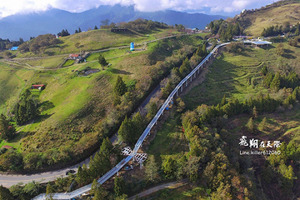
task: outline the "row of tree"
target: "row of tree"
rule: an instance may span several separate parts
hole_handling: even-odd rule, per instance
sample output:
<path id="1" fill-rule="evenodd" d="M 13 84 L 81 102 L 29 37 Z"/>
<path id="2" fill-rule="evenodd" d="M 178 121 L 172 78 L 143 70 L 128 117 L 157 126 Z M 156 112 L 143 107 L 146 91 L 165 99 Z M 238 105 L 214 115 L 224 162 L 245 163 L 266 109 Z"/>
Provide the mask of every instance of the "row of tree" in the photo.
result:
<path id="1" fill-rule="evenodd" d="M 221 102 L 215 106 L 210 106 L 202 105 L 197 108 L 197 112 L 193 112 L 193 114 L 187 113 L 186 117 L 183 118 L 183 126 L 186 130 L 191 123 L 191 118 L 195 118 L 200 119 L 191 124 L 202 126 L 207 123 L 212 124 L 218 122 L 217 118 L 226 116 L 227 117 L 231 117 L 240 114 L 244 113 L 251 114 L 259 112 L 259 113 L 268 112 L 274 112 L 279 105 L 284 105 L 290 103 L 287 105 L 294 104 L 298 100 L 300 100 L 300 88 L 296 87 L 293 91 L 291 95 L 287 97 L 284 101 L 280 102 L 281 101 L 273 99 L 268 95 L 264 96 L 260 94 L 258 98 L 254 99 L 250 98 L 250 99 L 243 102 L 238 101 L 237 99 L 233 99 L 227 102 L 225 95 Z"/>
<path id="2" fill-rule="evenodd" d="M 132 118 L 132 119 L 125 117 L 125 118 L 120 127 L 118 132 L 120 139 L 130 145 L 134 145 L 136 142 L 138 138 L 142 133 L 144 129 L 146 123 L 145 119 L 141 116 L 140 112 L 137 112 Z"/>
<path id="3" fill-rule="evenodd" d="M 14 46 L 18 46 L 24 43 L 24 41 L 21 37 L 19 40 L 20 41 L 11 41 L 8 39 L 4 39 L 0 38 L 0 51 L 8 50 L 12 48 Z"/>
<path id="4" fill-rule="evenodd" d="M 211 30 L 211 33 L 216 35 L 217 33 L 222 41 L 231 41 L 233 37 L 234 36 L 241 35 L 243 34 L 243 30 L 239 23 L 238 22 L 232 23 L 234 22 L 229 22 L 222 19 L 218 20 L 215 20 L 211 22 L 210 23 L 208 26 Z"/>
<path id="5" fill-rule="evenodd" d="M 117 25 L 117 27 L 130 29 L 141 33 L 145 33 L 153 31 L 157 29 L 163 29 L 168 28 L 168 25 L 162 22 L 158 22 L 150 20 L 142 19 L 140 18 L 133 21 L 131 21 L 127 23 L 121 23 Z"/>
<path id="6" fill-rule="evenodd" d="M 297 36 L 299 35 L 300 27 L 300 23 L 296 24 L 296 26 L 292 26 L 292 28 L 291 28 L 289 23 L 287 23 L 283 25 L 285 26 L 280 25 L 282 26 L 275 25 L 277 26 L 271 26 L 263 29 L 261 35 L 265 37 L 272 36 L 276 36 L 280 35 L 284 33 L 292 33 L 296 35 Z"/>
<path id="7" fill-rule="evenodd" d="M 61 32 L 57 33 L 57 36 L 63 37 L 67 36 L 71 35 L 70 34 L 67 29 L 63 29 Z"/>
<path id="8" fill-rule="evenodd" d="M 261 70 L 261 72 L 264 76 L 263 79 L 264 81 L 263 82 L 265 87 L 270 88 L 276 91 L 277 91 L 282 88 L 291 88 L 293 89 L 299 86 L 300 84 L 300 79 L 297 73 L 291 69 L 284 74 L 281 74 L 278 72 L 275 73 L 269 70 L 267 66 L 263 66 Z"/>
<path id="9" fill-rule="evenodd" d="M 57 45 L 58 44 L 61 42 L 60 40 L 56 39 L 56 36 L 51 34 L 47 34 L 43 35 L 39 35 L 38 37 L 34 38 L 31 40 L 26 42 L 19 46 L 19 50 L 23 52 L 32 52 L 36 54 L 44 51 L 46 48 Z"/>
<path id="10" fill-rule="evenodd" d="M 85 185 L 100 177 L 110 170 L 112 165 L 112 164 L 116 163 L 111 160 L 111 159 L 121 152 L 116 151 L 110 141 L 109 138 L 105 138 L 107 139 L 104 139 L 100 147 L 100 151 L 95 154 L 95 156 L 90 158 L 89 167 L 88 169 L 86 165 L 83 165 L 83 167 L 79 167 L 78 170 L 77 175 L 75 179 L 78 185 L 81 186 Z"/>
<path id="11" fill-rule="evenodd" d="M 179 67 L 174 67 L 171 72 L 171 76 L 167 79 L 166 85 L 162 88 L 162 92 L 163 98 L 167 98 L 168 96 L 180 81 L 183 78 L 195 68 L 197 64 L 201 61 L 201 59 L 207 55 L 206 45 L 208 45 L 205 43 L 203 43 L 199 45 L 197 49 L 191 57 L 190 60 L 188 56 L 185 59 Z"/>

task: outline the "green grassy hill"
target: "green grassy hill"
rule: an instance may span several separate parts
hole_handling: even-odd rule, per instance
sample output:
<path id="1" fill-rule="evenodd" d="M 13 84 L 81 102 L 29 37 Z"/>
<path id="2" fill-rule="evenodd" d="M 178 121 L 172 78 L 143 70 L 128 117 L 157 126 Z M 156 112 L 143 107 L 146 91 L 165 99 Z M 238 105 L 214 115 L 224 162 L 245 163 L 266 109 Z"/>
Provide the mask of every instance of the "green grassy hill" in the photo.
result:
<path id="1" fill-rule="evenodd" d="M 74 34 L 67 36 L 58 38 L 59 42 L 56 44 L 49 47 L 44 48 L 40 51 L 35 53 L 35 54 L 31 52 L 21 53 L 18 51 L 10 52 L 18 58 L 23 58 L 42 57 L 58 55 L 64 54 L 77 53 L 84 51 L 100 50 L 108 48 L 124 46 L 128 46 L 132 41 L 136 44 L 143 44 L 144 42 L 168 36 L 179 33 L 176 29 L 166 29 L 157 29 L 152 31 L 147 34 L 143 34 L 132 31 L 128 31 L 123 33 L 115 33 L 110 31 L 110 29 L 105 29 L 91 30 Z M 2 55 L 1 51 L 0 55 Z"/>
<path id="2" fill-rule="evenodd" d="M 127 49 L 115 49 L 101 53 L 111 65 L 103 70 L 98 61 L 99 53 L 93 53 L 87 58 L 87 62 L 57 68 L 58 64 L 64 59 L 64 55 L 36 57 L 30 57 L 28 53 L 23 59 L 21 55 L 9 60 L 0 59 L 1 94 L 0 103 L 1 112 L 13 116 L 12 110 L 20 95 L 25 89 L 36 83 L 47 84 L 44 91 L 31 91 L 39 104 L 40 117 L 26 125 L 16 127 L 19 132 L 15 138 L 9 141 L 0 141 L 0 148 L 4 145 L 12 145 L 19 154 L 23 156 L 25 170 L 38 169 L 53 165 L 62 165 L 88 156 L 90 151 L 98 148 L 97 144 L 106 136 L 112 136 L 125 114 L 132 112 L 135 104 L 147 94 L 151 87 L 159 82 L 172 69 L 163 65 L 165 60 L 170 61 L 164 63 L 178 63 L 194 50 L 198 44 L 202 42 L 196 34 L 192 36 L 181 36 L 144 45 L 141 49 L 131 52 Z M 137 42 L 147 41 L 169 35 L 173 30 L 160 30 L 148 35 L 134 37 L 127 35 L 112 33 L 100 30 L 91 31 L 77 34 L 63 38 L 62 49 L 59 53 L 73 52 L 78 51 L 73 46 L 76 41 L 80 40 L 85 50 L 127 45 L 132 41 Z M 127 85 L 135 85 L 134 91 L 121 98 L 122 105 L 113 105 L 114 98 L 113 87 L 118 76 L 121 76 Z M 77 71 L 81 71 L 88 68 L 99 69 L 99 72 L 85 76 L 77 75 Z M 160 53 L 159 59 L 151 65 L 148 56 L 158 49 Z M 3 153 L 0 157 L 0 166 L 6 158 Z M 50 48 L 45 51 L 58 52 L 56 48 Z M 132 101 L 132 94 L 136 95 Z"/>
<path id="3" fill-rule="evenodd" d="M 283 25 L 288 22 L 291 25 L 296 25 L 300 20 L 300 12 L 299 14 L 300 6 L 300 0 L 294 1 L 281 1 L 259 9 L 252 11 L 251 10 L 241 14 L 234 19 L 239 21 L 245 30 L 246 33 L 252 35 L 256 36 L 260 36 L 264 28 L 279 25 L 277 26 Z"/>

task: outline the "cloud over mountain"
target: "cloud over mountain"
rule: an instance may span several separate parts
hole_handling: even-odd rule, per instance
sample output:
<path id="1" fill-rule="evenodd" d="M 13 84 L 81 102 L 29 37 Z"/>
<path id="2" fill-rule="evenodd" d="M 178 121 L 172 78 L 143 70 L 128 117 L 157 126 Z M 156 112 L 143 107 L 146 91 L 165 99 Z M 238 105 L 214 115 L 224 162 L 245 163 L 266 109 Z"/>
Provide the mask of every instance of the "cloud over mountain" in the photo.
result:
<path id="1" fill-rule="evenodd" d="M 273 2 L 273 0 L 216 0 L 212 1 L 202 0 L 10 0 L 1 2 L 0 7 L 0 18 L 3 17 L 19 13 L 25 13 L 39 11 L 44 11 L 50 8 L 55 8 L 64 10 L 72 12 L 80 12 L 99 7 L 101 5 L 114 5 L 119 4 L 127 6 L 133 5 L 136 10 L 146 12 L 158 11 L 170 9 L 172 10 L 183 11 L 189 10 L 190 11 L 207 11 L 211 14 L 230 13 L 241 11 L 242 9 L 246 9 L 257 8 L 269 4 Z"/>

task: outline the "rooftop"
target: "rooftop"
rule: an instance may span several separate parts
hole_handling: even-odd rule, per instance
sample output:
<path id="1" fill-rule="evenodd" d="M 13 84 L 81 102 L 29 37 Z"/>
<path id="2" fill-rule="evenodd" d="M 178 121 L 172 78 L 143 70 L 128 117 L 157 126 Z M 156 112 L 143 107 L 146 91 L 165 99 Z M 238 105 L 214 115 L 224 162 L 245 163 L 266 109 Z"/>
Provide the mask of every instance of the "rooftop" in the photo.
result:
<path id="1" fill-rule="evenodd" d="M 260 40 L 247 40 L 243 42 L 246 43 L 251 43 L 257 45 L 267 45 L 272 44 L 272 42 Z"/>

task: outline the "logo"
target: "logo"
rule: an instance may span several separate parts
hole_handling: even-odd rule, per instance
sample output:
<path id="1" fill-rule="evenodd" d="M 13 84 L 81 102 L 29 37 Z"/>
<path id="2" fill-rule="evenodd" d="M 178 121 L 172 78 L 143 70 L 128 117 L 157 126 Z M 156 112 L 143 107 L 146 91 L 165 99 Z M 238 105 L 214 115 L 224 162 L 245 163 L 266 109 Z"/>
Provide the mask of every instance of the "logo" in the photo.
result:
<path id="1" fill-rule="evenodd" d="M 280 141 L 265 141 L 253 138 L 249 139 L 247 139 L 247 136 L 242 136 L 240 139 L 239 145 L 250 149 L 248 150 L 240 150 L 240 155 L 272 155 L 270 154 L 280 155 L 281 152 L 278 150 L 276 149 L 280 147 L 281 143 Z M 260 149 L 264 149 L 265 150 L 260 150 Z"/>

